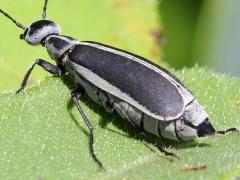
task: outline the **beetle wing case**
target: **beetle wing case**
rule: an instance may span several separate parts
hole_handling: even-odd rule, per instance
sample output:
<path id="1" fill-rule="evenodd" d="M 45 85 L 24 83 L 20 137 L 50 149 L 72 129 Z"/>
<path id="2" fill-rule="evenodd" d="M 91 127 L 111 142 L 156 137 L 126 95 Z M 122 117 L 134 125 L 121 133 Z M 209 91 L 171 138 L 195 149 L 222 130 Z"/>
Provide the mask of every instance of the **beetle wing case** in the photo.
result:
<path id="1" fill-rule="evenodd" d="M 166 70 L 164 71 L 150 63 L 143 58 L 111 47 L 111 48 L 105 45 L 92 42 L 80 42 L 80 44 L 74 47 L 68 57 L 79 75 L 86 79 L 99 88 L 127 102 L 153 118 L 164 121 L 173 120 L 179 118 L 183 113 L 186 105 L 194 99 L 191 93 L 182 87 Z"/>

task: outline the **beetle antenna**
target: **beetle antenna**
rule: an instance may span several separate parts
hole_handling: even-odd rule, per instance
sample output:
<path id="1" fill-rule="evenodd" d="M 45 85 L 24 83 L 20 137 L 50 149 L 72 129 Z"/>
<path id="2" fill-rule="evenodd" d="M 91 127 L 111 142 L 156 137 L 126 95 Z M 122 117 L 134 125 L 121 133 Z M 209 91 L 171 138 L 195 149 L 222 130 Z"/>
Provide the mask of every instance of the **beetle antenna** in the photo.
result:
<path id="1" fill-rule="evenodd" d="M 45 0 L 45 1 L 42 14 L 42 18 L 43 20 L 46 19 L 46 12 L 48 0 Z"/>
<path id="2" fill-rule="evenodd" d="M 25 28 L 22 24 L 18 22 L 8 14 L 4 11 L 1 9 L 0 8 L 0 13 L 1 13 L 6 17 L 10 19 L 16 26 L 22 29 L 26 29 Z"/>

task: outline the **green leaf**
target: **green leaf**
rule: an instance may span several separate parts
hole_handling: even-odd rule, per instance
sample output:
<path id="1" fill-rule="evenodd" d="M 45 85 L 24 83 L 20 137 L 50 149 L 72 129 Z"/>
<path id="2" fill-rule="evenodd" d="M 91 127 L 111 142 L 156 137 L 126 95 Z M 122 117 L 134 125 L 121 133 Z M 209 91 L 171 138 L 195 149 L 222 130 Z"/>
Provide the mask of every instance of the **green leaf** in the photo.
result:
<path id="1" fill-rule="evenodd" d="M 168 141 L 160 139 L 160 143 L 170 151 L 174 152 L 181 158 L 172 161 L 156 150 L 138 134 L 132 126 L 117 115 L 106 113 L 103 108 L 92 102 L 88 97 L 84 96 L 81 103 L 84 110 L 95 127 L 95 146 L 96 154 L 103 163 L 105 170 L 100 170 L 90 155 L 88 142 L 89 138 L 89 133 L 78 112 L 71 101 L 69 91 L 72 87 L 71 79 L 67 76 L 61 79 L 56 77 L 48 78 L 38 86 L 30 88 L 24 93 L 17 95 L 10 93 L 0 94 L 0 158 L 0 178 L 5 179 L 9 178 L 16 179 L 111 179 L 206 179 L 230 179 L 240 175 L 240 137 L 235 133 L 208 137 L 185 143 Z M 231 127 L 240 128 L 240 80 L 224 75 L 219 75 L 205 68 L 195 67 L 191 69 L 185 69 L 179 72 L 175 72 L 180 79 L 192 90 L 200 102 L 206 109 L 209 114 L 211 121 L 216 129 L 225 129 Z M 206 165 L 206 169 L 199 171 L 183 170 L 186 165 L 197 167 Z"/>

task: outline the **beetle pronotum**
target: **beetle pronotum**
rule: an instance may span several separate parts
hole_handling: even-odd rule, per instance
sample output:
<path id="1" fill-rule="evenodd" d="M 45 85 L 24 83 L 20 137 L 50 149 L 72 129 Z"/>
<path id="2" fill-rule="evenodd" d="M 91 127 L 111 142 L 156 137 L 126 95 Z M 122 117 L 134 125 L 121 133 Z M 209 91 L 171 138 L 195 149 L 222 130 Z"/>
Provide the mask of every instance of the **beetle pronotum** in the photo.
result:
<path id="1" fill-rule="evenodd" d="M 51 58 L 56 61 L 57 66 L 41 59 L 36 59 L 25 75 L 20 88 L 16 93 L 18 93 L 24 90 L 30 75 L 35 66 L 38 65 L 50 73 L 59 76 L 69 73 L 75 83 L 75 88 L 71 92 L 71 97 L 90 132 L 90 150 L 93 158 L 101 167 L 102 165 L 95 154 L 93 146 L 93 128 L 90 121 L 82 109 L 78 101 L 84 92 L 94 101 L 102 106 L 109 112 L 115 111 L 141 132 L 147 132 L 169 139 L 180 141 L 184 141 L 207 135 L 218 133 L 223 134 L 229 131 L 237 131 L 237 128 L 231 128 L 225 131 L 216 131 L 209 121 L 208 116 L 191 92 L 174 76 L 165 69 L 152 63 L 144 58 L 128 52 L 102 44 L 94 42 L 80 42 L 71 37 L 60 35 L 60 27 L 52 21 L 46 20 L 46 14 L 47 0 L 45 0 L 42 16 L 42 19 L 32 23 L 27 27 L 22 25 L 1 9 L 0 12 L 12 21 L 14 24 L 25 31 L 20 37 L 30 44 L 35 45 L 40 44 L 46 48 Z M 167 155 L 175 155 L 166 151 L 159 146 L 158 148 Z"/>

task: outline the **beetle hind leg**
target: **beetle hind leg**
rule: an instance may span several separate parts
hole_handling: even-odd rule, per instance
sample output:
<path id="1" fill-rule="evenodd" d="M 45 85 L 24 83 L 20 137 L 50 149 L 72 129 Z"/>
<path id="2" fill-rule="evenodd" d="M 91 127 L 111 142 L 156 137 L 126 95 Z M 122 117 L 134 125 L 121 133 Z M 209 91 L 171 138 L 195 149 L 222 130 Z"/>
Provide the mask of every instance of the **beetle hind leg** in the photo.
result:
<path id="1" fill-rule="evenodd" d="M 139 127 L 130 117 L 129 119 L 131 124 L 138 130 L 140 135 L 142 136 L 147 140 L 162 153 L 166 156 L 169 156 L 175 158 L 180 159 L 175 153 L 171 152 L 170 152 L 166 150 L 157 143 L 157 139 L 155 143 L 152 142 L 148 136 L 141 127 Z"/>
<path id="2" fill-rule="evenodd" d="M 151 142 L 146 134 L 142 131 L 140 134 L 144 136 L 147 140 L 149 140 L 154 147 L 155 147 L 162 153 L 166 156 L 168 156 L 174 158 L 180 159 L 175 153 L 165 150 L 164 148 L 157 143 L 157 139 L 155 143 Z"/>
<path id="3" fill-rule="evenodd" d="M 230 128 L 226 130 L 224 130 L 216 131 L 217 134 L 225 134 L 229 132 L 235 132 L 240 133 L 238 132 L 240 131 L 235 128 Z"/>
<path id="4" fill-rule="evenodd" d="M 91 155 L 94 160 L 99 166 L 101 168 L 103 168 L 103 166 L 99 159 L 97 157 L 95 153 L 93 145 L 94 145 L 94 135 L 93 131 L 94 129 L 90 122 L 88 118 L 85 114 L 78 101 L 79 98 L 81 97 L 82 93 L 80 90 L 80 89 L 77 88 L 71 91 L 71 96 L 73 101 L 77 107 L 78 110 L 80 114 L 88 128 L 90 133 L 89 146 Z"/>

